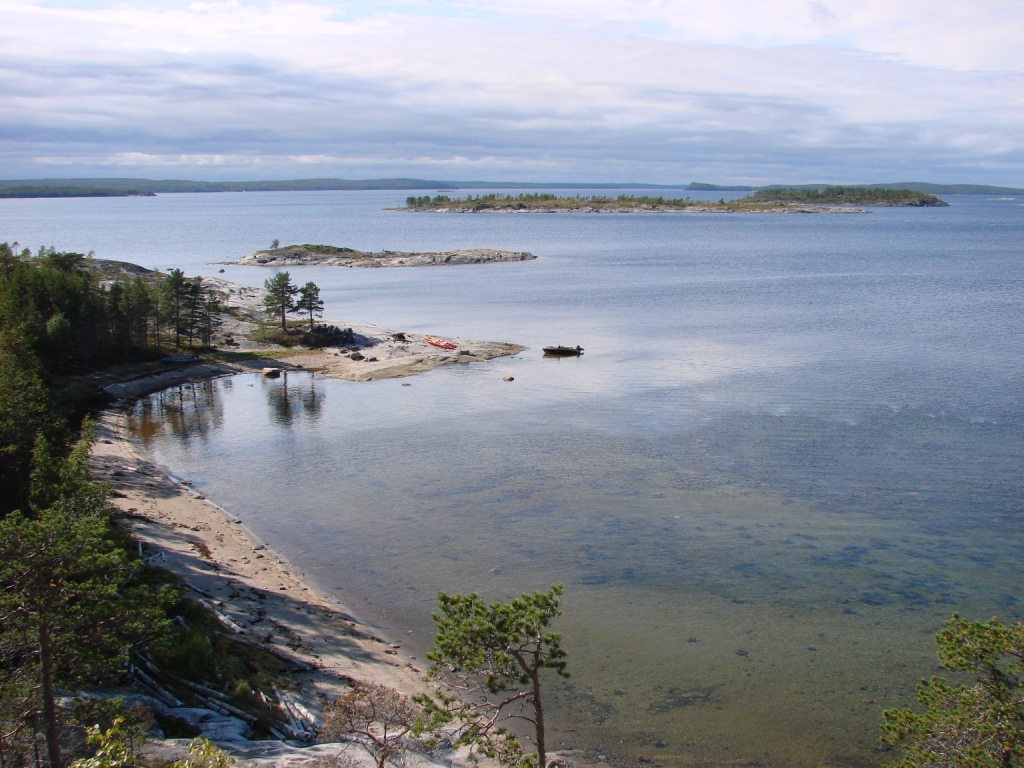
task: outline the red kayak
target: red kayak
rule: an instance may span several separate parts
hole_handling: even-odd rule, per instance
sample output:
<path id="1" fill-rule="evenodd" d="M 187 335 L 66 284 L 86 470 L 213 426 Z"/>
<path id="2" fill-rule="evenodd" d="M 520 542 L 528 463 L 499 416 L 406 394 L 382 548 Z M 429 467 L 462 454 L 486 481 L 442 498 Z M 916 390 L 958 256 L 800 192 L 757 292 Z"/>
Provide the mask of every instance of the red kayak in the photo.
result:
<path id="1" fill-rule="evenodd" d="M 441 339 L 430 337 L 424 337 L 425 342 L 434 346 L 445 349 L 452 350 L 458 349 L 457 345 Z"/>

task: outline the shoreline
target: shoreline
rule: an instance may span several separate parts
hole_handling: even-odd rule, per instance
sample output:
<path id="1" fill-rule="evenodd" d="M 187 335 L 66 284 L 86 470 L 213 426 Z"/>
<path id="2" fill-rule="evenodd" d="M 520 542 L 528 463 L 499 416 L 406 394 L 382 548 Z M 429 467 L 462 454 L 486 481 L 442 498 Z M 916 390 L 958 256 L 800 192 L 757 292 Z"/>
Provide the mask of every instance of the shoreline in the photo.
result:
<path id="1" fill-rule="evenodd" d="M 141 397 L 183 384 L 245 373 L 294 370 L 360 382 L 409 376 L 444 365 L 484 361 L 521 352 L 523 345 L 447 337 L 457 348 L 449 350 L 428 344 L 424 335 L 398 333 L 376 325 L 352 323 L 356 343 L 343 348 L 289 350 L 245 340 L 232 359 L 186 361 L 171 368 L 156 364 L 99 373 L 94 382 L 116 375 L 119 380 L 101 387 L 115 401 L 98 414 L 90 461 L 93 479 L 109 484 L 115 521 L 139 542 L 141 556 L 182 578 L 184 591 L 205 600 L 241 641 L 254 643 L 289 663 L 291 694 L 318 717 L 325 703 L 341 696 L 354 680 L 386 687 L 410 696 L 433 689 L 423 678 L 428 667 L 386 631 L 359 617 L 341 602 L 244 525 L 240 518 L 211 501 L 150 459 L 129 431 L 129 415 Z M 236 757 L 259 764 L 303 766 L 323 757 L 332 758 L 347 745 L 245 739 L 203 734 Z M 433 756 L 410 752 L 411 766 L 461 765 L 462 753 Z M 187 744 L 181 740 L 155 739 L 150 742 L 155 753 L 174 760 Z M 252 303 L 248 291 L 228 290 L 237 306 Z M 354 768 L 366 765 L 370 755 L 358 755 Z M 250 323 L 236 320 L 236 332 Z"/>
<path id="2" fill-rule="evenodd" d="M 527 347 L 507 342 L 480 341 L 455 337 L 444 337 L 456 343 L 458 349 L 446 350 L 430 345 L 419 334 L 406 334 L 406 341 L 395 341 L 393 331 L 369 324 L 350 324 L 361 342 L 350 349 L 325 348 L 320 350 L 258 347 L 245 351 L 263 353 L 246 358 L 244 352 L 234 352 L 240 359 L 233 360 L 205 361 L 198 359 L 193 364 L 162 370 L 153 370 L 126 380 L 120 380 L 102 387 L 104 392 L 119 401 L 135 399 L 184 382 L 276 368 L 282 371 L 299 370 L 352 381 L 369 381 L 407 377 L 445 365 L 481 362 L 522 353 Z"/>
<path id="3" fill-rule="evenodd" d="M 201 597 L 238 627 L 237 636 L 291 662 L 292 693 L 311 711 L 321 714 L 324 702 L 338 697 L 355 681 L 385 686 L 409 696 L 431 689 L 423 679 L 427 666 L 402 648 L 400 641 L 387 637 L 382 630 L 362 620 L 337 599 L 326 594 L 293 563 L 289 562 L 226 511 L 150 460 L 130 435 L 128 426 L 129 402 L 103 411 L 96 421 L 96 441 L 89 456 L 94 478 L 110 485 L 115 520 L 140 543 L 143 556 L 182 579 L 185 590 Z M 310 761 L 336 745 L 301 745 L 271 740 L 211 740 L 244 759 L 264 757 L 278 759 L 281 751 L 308 756 Z M 176 740 L 152 740 L 157 749 L 174 749 Z"/>
<path id="4" fill-rule="evenodd" d="M 360 619 L 337 599 L 329 596 L 303 573 L 227 511 L 145 456 L 144 451 L 130 435 L 127 423 L 128 408 L 124 405 L 101 412 L 96 423 L 97 440 L 90 454 L 94 474 L 114 490 L 110 503 L 121 512 L 117 519 L 141 541 L 147 558 L 184 578 L 186 588 L 219 600 L 214 604 L 243 628 L 241 636 L 251 635 L 253 615 L 247 615 L 245 608 L 219 597 L 240 587 L 249 591 L 286 592 L 281 598 L 301 597 L 301 603 L 326 610 L 325 617 L 334 629 L 355 639 L 369 651 L 368 660 L 354 660 L 332 648 L 321 648 L 319 642 L 288 649 L 284 652 L 324 672 L 340 661 L 347 670 L 375 672 L 386 666 L 383 676 L 414 692 L 427 689 L 418 678 L 426 670 L 412 663 L 418 660 L 395 652 L 398 644 L 377 627 Z M 306 618 L 297 623 L 311 626 L 295 633 L 302 637 L 321 625 Z M 285 625 L 289 608 L 283 608 L 282 617 L 271 620 Z M 261 599 L 269 618 L 271 606 Z M 378 682 L 365 676 L 356 679 Z"/>

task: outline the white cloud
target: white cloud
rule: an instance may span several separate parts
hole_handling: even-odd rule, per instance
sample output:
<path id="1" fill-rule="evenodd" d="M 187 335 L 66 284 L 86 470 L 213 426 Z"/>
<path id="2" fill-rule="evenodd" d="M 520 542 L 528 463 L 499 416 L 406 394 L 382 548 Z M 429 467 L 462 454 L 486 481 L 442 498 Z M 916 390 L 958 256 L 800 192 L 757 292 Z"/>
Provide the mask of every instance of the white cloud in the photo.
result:
<path id="1" fill-rule="evenodd" d="M 55 163 L 86 169 L 128 165 L 150 173 L 171 166 L 206 177 L 229 171 L 292 175 L 383 173 L 390 175 L 503 172 L 580 179 L 688 181 L 713 172 L 720 180 L 874 180 L 902 177 L 903 168 L 928 169 L 934 179 L 969 179 L 972 166 L 984 170 L 985 178 L 1012 184 L 1024 175 L 1024 77 L 1019 46 L 1005 44 L 1019 29 L 1024 12 L 992 0 L 980 0 L 969 14 L 949 3 L 812 0 L 689 2 L 678 0 L 544 0 L 389 3 L 366 12 L 362 3 L 263 2 L 147 3 L 64 7 L 27 0 L 0 0 L 0 160 L 5 176 L 41 174 Z M 977 42 L 987 29 L 991 45 Z"/>
<path id="2" fill-rule="evenodd" d="M 960 69 L 1024 69 L 1024 5 L 1016 0 L 895 0 L 719 0 L 713 3 L 690 0 L 589 0 L 585 4 L 574 0 L 465 0 L 465 5 L 497 14 L 531 15 L 583 27 L 609 29 L 614 24 L 627 31 L 637 29 L 672 40 L 758 47 L 813 44 L 837 45 L 930 66 Z"/>

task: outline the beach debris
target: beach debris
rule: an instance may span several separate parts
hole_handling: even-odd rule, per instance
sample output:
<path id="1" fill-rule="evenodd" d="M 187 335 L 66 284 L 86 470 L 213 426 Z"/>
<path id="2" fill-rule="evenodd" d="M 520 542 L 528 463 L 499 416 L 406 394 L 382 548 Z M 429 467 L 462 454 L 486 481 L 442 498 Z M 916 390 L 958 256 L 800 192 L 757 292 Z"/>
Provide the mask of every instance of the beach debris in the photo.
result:
<path id="1" fill-rule="evenodd" d="M 275 684 L 271 682 L 271 687 L 280 704 L 281 709 L 288 719 L 289 724 L 294 731 L 301 734 L 302 740 L 311 740 L 316 738 L 317 732 L 321 726 L 321 721 L 301 703 L 298 699 L 288 692 L 282 690 Z"/>
<path id="2" fill-rule="evenodd" d="M 235 633 L 241 633 L 244 629 L 223 613 L 219 611 L 208 601 L 203 599 L 197 601 L 213 614 L 221 624 L 230 630 Z"/>
<path id="3" fill-rule="evenodd" d="M 503 376 L 503 381 L 507 382 L 511 382 L 514 381 L 514 377 L 510 376 L 505 376 L 504 378 Z"/>

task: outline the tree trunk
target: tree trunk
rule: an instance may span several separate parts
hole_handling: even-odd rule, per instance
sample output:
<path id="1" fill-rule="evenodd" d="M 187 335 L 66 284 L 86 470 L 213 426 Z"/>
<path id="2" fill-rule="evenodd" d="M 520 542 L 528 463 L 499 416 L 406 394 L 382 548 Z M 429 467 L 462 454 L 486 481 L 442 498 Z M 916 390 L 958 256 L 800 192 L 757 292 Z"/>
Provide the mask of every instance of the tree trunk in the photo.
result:
<path id="1" fill-rule="evenodd" d="M 49 628 L 44 622 L 40 627 L 39 634 L 40 672 L 42 686 L 43 712 L 47 749 L 50 768 L 62 768 L 53 682 L 52 659 L 52 652 Z"/>
<path id="2" fill-rule="evenodd" d="M 546 768 L 546 763 L 545 726 L 540 694 L 540 690 L 539 669 L 534 669 L 529 673 L 533 690 L 533 697 L 534 715 L 536 735 L 536 742 L 538 757 L 538 768 Z"/>

